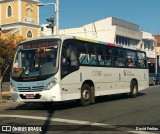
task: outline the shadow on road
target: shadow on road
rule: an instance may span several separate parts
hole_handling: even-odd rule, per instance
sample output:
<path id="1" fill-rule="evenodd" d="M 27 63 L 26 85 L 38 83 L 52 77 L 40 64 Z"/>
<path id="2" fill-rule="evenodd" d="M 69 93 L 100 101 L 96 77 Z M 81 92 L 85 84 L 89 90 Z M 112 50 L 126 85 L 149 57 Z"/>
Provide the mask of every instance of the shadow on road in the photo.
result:
<path id="1" fill-rule="evenodd" d="M 74 108 L 76 107 L 80 107 L 79 103 L 76 101 L 66 101 L 68 102 L 56 103 L 26 103 L 20 104 L 14 107 L 15 106 L 7 108 L 6 110 L 37 110 L 52 111 L 61 110 Z"/>
<path id="2" fill-rule="evenodd" d="M 39 133 L 42 134 L 47 134 L 47 133 L 49 129 L 49 125 L 50 127 L 52 117 L 54 113 L 54 110 L 52 109 L 48 109 L 48 114 L 47 118 L 42 127 L 42 130 L 44 130 Z"/>
<path id="3" fill-rule="evenodd" d="M 47 134 L 50 128 L 53 116 L 55 111 L 57 110 L 61 110 L 75 108 L 80 107 L 79 103 L 77 102 L 79 101 L 66 101 L 68 102 L 61 103 L 55 104 L 57 103 L 27 103 L 21 104 L 17 106 L 11 108 L 5 109 L 8 110 L 42 110 L 47 111 L 47 118 L 44 122 L 42 126 L 41 126 L 43 131 L 39 133 L 42 134 Z M 96 97 L 96 103 L 100 103 L 111 102 L 113 101 L 126 99 L 127 100 L 131 98 L 126 94 L 119 94 L 117 95 L 110 95 L 106 96 Z M 137 97 L 146 95 L 147 94 L 141 93 L 139 93 Z"/>
<path id="4" fill-rule="evenodd" d="M 19 104 L 19 105 L 15 107 L 11 107 L 5 110 L 46 110 L 50 112 L 51 111 L 62 110 L 74 108 L 81 107 L 79 101 L 77 100 L 74 101 L 69 101 L 57 103 L 51 103 L 53 102 L 49 103 L 27 103 Z M 120 100 L 127 99 L 132 99 L 129 95 L 125 94 L 117 94 L 115 95 L 111 95 L 96 97 L 96 103 L 102 103 L 107 102 Z M 139 93 L 137 97 L 135 98 L 139 98 L 138 97 L 146 95 L 145 93 Z"/>
<path id="5" fill-rule="evenodd" d="M 6 109 L 7 110 L 39 110 L 43 111 L 41 110 L 47 111 L 47 119 L 46 119 L 41 127 L 42 131 L 38 134 L 47 134 L 48 132 L 51 128 L 51 122 L 53 121 L 51 121 L 54 116 L 54 112 L 57 110 L 69 109 L 72 108 L 77 107 L 79 106 L 77 102 L 73 101 L 75 102 L 68 102 L 59 104 L 47 103 L 25 103 L 17 106 L 13 108 L 14 107 Z M 53 128 L 52 129 L 53 131 Z"/>
<path id="6" fill-rule="evenodd" d="M 126 93 L 122 94 L 117 94 L 113 95 L 101 96 L 96 98 L 96 103 L 100 103 L 114 101 L 126 99 L 133 99 Z M 143 96 L 147 94 L 144 93 L 138 93 L 137 97 L 136 98 L 140 96 Z"/>

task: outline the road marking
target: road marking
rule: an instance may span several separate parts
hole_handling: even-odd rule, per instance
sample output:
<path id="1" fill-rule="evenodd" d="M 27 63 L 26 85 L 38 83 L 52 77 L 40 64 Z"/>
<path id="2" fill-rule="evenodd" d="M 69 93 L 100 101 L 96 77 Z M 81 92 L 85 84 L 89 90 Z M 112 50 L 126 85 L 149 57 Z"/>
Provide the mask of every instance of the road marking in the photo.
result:
<path id="1" fill-rule="evenodd" d="M 99 125 L 109 125 L 109 124 L 95 123 L 94 123 L 87 121 L 73 120 L 68 119 L 56 118 L 52 118 L 49 120 L 57 122 L 69 123 L 82 125 L 86 124 L 84 125 L 94 125 L 92 126 Z M 33 116 L 19 115 L 0 115 L 0 117 L 4 117 L 17 118 L 33 119 L 42 120 L 46 120 L 49 118 L 45 117 Z"/>
<path id="2" fill-rule="evenodd" d="M 51 118 L 50 121 L 58 122 L 67 123 L 73 124 L 84 125 L 89 125 L 99 127 L 114 128 L 115 128 L 116 130 L 117 126 L 111 125 L 109 124 L 99 123 L 87 121 L 75 120 L 68 119 L 56 118 Z M 42 120 L 46 120 L 49 118 L 45 117 L 34 116 L 18 115 L 0 115 L 0 117 L 9 118 L 16 118 L 31 119 Z M 157 133 L 153 133 L 144 131 L 130 131 L 128 130 L 127 132 L 139 134 L 155 134 Z M 117 128 L 122 131 L 121 128 L 122 127 Z M 123 128 L 125 129 L 124 126 Z"/>

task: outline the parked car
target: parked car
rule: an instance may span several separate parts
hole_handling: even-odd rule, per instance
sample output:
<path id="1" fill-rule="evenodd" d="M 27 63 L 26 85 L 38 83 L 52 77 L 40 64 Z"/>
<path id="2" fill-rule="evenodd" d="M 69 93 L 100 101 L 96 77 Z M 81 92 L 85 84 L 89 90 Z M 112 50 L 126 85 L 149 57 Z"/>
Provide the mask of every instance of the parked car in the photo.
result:
<path id="1" fill-rule="evenodd" d="M 160 74 L 154 74 L 155 80 L 156 78 L 155 84 L 158 85 L 160 84 Z"/>
<path id="2" fill-rule="evenodd" d="M 149 76 L 149 85 L 151 85 L 155 86 L 156 82 L 156 77 L 155 79 L 154 74 L 150 73 Z"/>

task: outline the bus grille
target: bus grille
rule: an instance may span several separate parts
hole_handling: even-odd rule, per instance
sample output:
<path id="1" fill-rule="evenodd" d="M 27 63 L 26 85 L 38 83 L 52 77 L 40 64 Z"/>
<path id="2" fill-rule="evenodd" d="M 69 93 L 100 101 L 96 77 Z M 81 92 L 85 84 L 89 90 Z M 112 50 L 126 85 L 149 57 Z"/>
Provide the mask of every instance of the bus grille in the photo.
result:
<path id="1" fill-rule="evenodd" d="M 21 92 L 36 92 L 43 91 L 44 90 L 44 86 L 37 86 L 33 87 L 18 87 L 18 91 Z"/>

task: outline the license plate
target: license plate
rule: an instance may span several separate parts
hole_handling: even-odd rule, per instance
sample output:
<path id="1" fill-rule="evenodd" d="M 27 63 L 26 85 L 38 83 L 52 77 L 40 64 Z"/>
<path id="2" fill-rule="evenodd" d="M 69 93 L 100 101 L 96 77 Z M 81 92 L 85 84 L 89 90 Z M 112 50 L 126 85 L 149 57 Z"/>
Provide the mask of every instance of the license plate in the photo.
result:
<path id="1" fill-rule="evenodd" d="M 34 94 L 26 94 L 25 97 L 26 95 L 26 99 L 31 99 L 35 97 Z"/>

